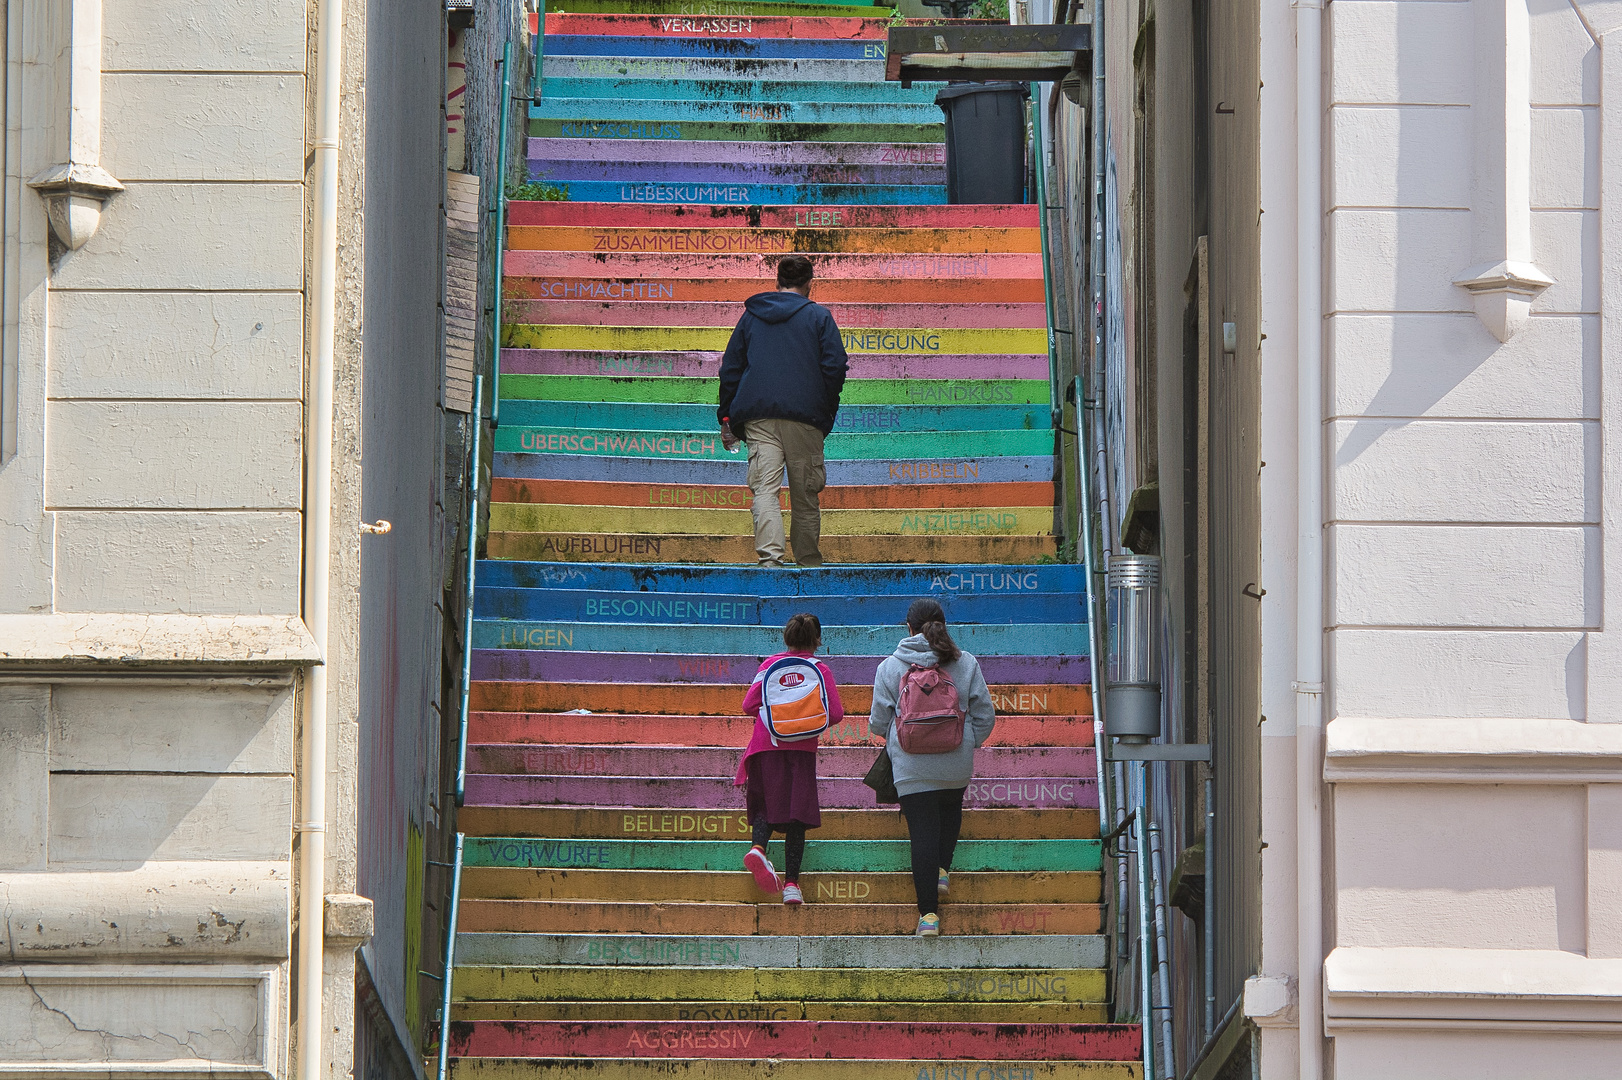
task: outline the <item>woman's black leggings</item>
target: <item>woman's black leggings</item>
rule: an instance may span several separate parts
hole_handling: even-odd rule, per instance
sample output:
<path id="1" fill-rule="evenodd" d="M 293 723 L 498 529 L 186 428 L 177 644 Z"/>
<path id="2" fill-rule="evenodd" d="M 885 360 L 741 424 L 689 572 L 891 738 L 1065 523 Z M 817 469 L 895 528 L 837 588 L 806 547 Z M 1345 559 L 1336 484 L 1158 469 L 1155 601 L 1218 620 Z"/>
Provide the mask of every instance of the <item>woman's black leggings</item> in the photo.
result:
<path id="1" fill-rule="evenodd" d="M 911 862 L 919 915 L 938 913 L 938 871 L 950 870 L 962 823 L 962 803 L 966 788 L 928 791 L 899 797 L 900 809 L 907 821 L 911 845 Z"/>
<path id="2" fill-rule="evenodd" d="M 782 832 L 785 837 L 785 878 L 787 882 L 798 883 L 806 841 L 806 825 L 795 822 L 778 825 L 770 824 L 758 819 L 753 825 L 752 843 L 764 848 L 769 842 L 774 832 Z"/>

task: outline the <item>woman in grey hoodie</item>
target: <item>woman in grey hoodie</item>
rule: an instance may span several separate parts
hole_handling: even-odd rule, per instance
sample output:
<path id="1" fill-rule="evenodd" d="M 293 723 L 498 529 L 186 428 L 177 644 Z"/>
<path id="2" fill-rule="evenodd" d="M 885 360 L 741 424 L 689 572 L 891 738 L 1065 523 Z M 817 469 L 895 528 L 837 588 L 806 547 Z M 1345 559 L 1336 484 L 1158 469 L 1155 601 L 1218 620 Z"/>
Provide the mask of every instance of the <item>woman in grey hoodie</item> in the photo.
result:
<path id="1" fill-rule="evenodd" d="M 918 936 L 931 937 L 939 935 L 938 899 L 948 893 L 951 862 L 960 833 L 964 792 L 973 774 L 973 752 L 990 738 L 995 721 L 994 707 L 977 659 L 958 648 L 948 633 L 941 604 L 927 598 L 912 602 L 905 617 L 909 635 L 877 669 L 869 725 L 870 734 L 885 738 L 902 812 L 907 821 L 911 845 L 911 861 L 919 913 Z M 902 678 L 911 667 L 939 667 L 954 682 L 965 717 L 964 738 L 957 750 L 935 754 L 909 754 L 901 748 L 896 718 Z"/>

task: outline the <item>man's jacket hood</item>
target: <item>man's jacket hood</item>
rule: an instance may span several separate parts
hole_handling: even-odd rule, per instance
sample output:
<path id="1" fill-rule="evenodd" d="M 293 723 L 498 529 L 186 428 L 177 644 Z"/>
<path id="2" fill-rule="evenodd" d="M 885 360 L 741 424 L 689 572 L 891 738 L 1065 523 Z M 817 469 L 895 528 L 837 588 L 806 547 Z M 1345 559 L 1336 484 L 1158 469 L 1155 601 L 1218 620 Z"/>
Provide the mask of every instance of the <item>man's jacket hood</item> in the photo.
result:
<path id="1" fill-rule="evenodd" d="M 785 322 L 804 307 L 812 303 L 809 298 L 794 292 L 776 291 L 757 294 L 748 298 L 745 303 L 746 310 L 751 314 L 769 324 L 779 324 Z"/>

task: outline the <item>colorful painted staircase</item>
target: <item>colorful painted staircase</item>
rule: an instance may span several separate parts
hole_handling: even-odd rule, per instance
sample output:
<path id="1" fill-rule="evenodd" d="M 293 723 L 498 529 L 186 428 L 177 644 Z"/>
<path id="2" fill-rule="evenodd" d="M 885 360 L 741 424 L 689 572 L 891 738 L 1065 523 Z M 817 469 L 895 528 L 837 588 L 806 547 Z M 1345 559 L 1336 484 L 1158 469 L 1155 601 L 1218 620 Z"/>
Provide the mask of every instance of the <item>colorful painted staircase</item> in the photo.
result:
<path id="1" fill-rule="evenodd" d="M 520 1080 L 580 1071 L 598 1078 L 672 1073 L 701 1080 L 777 1077 L 937 1080 L 1138 1077 L 1139 1029 L 1108 1024 L 1082 568 L 1060 562 L 1040 246 L 1033 206 L 944 206 L 944 136 L 933 88 L 883 82 L 885 19 L 861 19 L 856 4 L 728 6 L 724 15 L 690 16 L 624 0 L 578 0 L 586 14 L 547 14 L 540 100 L 531 112 L 530 176 L 561 199 L 511 204 L 503 289 L 505 330 L 486 560 L 478 568 L 462 890 L 449 1050 L 458 1080 Z M 757 568 L 743 458 L 721 448 L 713 417 L 719 354 L 747 296 L 771 287 L 776 255 L 815 253 L 814 297 L 834 310 L 852 358 L 823 492 L 823 569 Z M 904 821 L 859 782 L 877 750 L 865 727 L 876 664 L 896 646 L 906 605 L 918 595 L 941 600 L 960 644 L 980 657 L 1000 715 L 991 745 L 980 752 L 939 939 L 917 939 Z M 746 685 L 792 613 L 815 611 L 849 713 L 818 754 L 824 825 L 808 842 L 801 909 L 760 893 L 740 864 L 750 834 L 732 778 L 753 721 L 737 715 Z"/>

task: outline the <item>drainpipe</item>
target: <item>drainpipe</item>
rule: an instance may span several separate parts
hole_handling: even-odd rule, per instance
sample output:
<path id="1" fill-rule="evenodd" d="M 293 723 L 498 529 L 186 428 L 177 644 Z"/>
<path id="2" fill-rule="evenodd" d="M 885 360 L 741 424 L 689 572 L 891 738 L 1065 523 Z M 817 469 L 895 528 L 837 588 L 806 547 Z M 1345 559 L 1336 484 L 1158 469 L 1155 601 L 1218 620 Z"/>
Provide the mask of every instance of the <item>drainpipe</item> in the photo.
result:
<path id="1" fill-rule="evenodd" d="M 1322 368 L 1322 0 L 1296 0 L 1296 76 L 1298 255 L 1298 508 L 1296 690 L 1297 796 L 1299 1075 L 1302 1080 L 1319 1080 L 1322 1075 L 1322 975 L 1324 955 L 1322 861 L 1323 649 L 1324 614 Z"/>
<path id="2" fill-rule="evenodd" d="M 323 1069 L 323 994 L 326 792 L 327 782 L 328 634 L 331 539 L 334 366 L 337 276 L 341 48 L 343 19 L 342 0 L 317 0 L 314 166 L 316 203 L 313 218 L 312 258 L 308 453 L 305 491 L 303 620 L 315 643 L 319 662 L 307 669 L 302 704 L 303 769 L 299 821 L 294 825 L 300 840 L 298 924 L 299 939 L 296 1001 L 300 1080 L 321 1080 Z"/>

